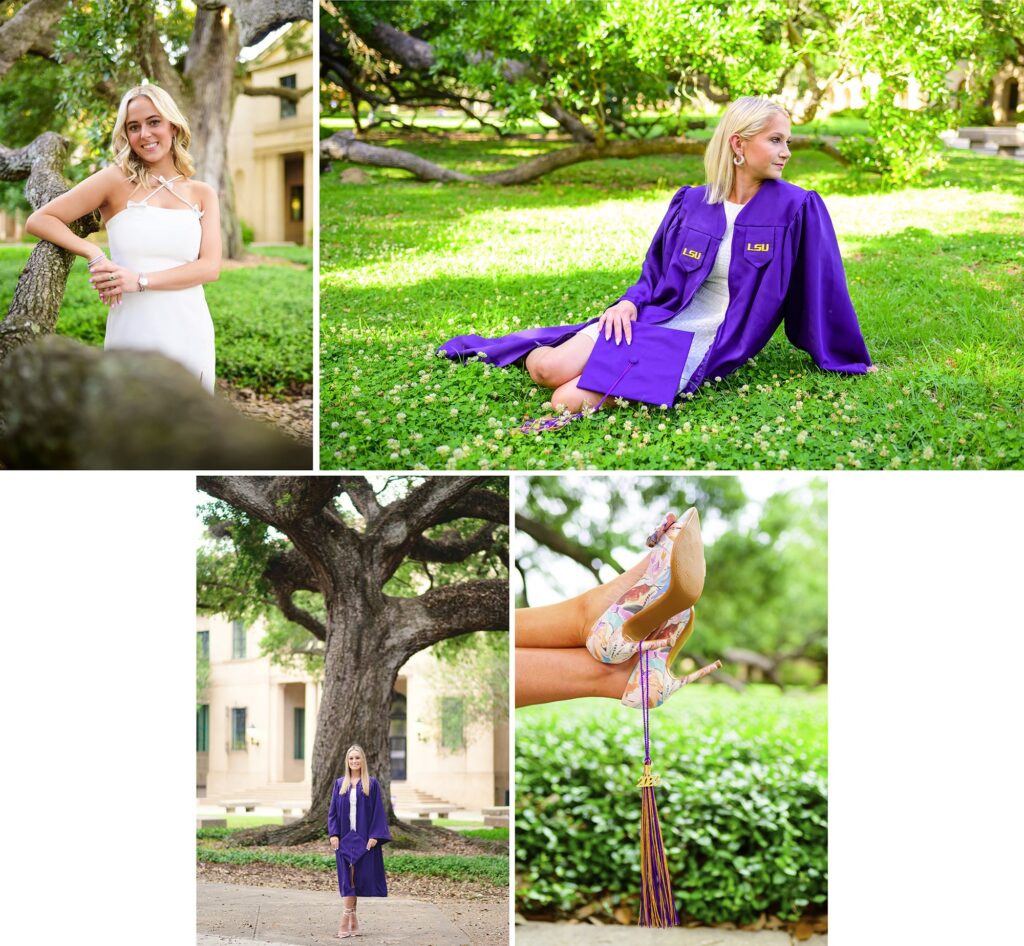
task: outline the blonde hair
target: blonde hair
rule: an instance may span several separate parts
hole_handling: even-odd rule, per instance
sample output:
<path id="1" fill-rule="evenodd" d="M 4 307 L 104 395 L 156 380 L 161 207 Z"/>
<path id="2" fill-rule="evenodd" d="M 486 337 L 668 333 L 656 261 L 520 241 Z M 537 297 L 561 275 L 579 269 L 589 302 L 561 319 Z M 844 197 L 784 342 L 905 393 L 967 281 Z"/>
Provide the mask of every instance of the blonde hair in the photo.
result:
<path id="1" fill-rule="evenodd" d="M 191 132 L 186 118 L 168 93 L 156 85 L 147 84 L 129 89 L 123 96 L 119 105 L 112 136 L 111 146 L 114 159 L 129 181 L 147 188 L 152 187 L 154 183 L 146 164 L 131 148 L 125 128 L 127 117 L 127 109 L 131 101 L 140 97 L 149 98 L 158 113 L 177 129 L 172 137 L 171 154 L 175 169 L 186 178 L 190 178 L 196 169 L 187 148 L 191 142 Z"/>
<path id="2" fill-rule="evenodd" d="M 704 160 L 707 184 L 706 203 L 713 204 L 723 202 L 732 191 L 735 175 L 734 156 L 729 140 L 735 133 L 747 140 L 762 130 L 775 113 L 781 114 L 790 120 L 790 115 L 783 107 L 766 96 L 745 96 L 736 100 L 729 105 L 721 119 L 705 151 Z"/>
<path id="3" fill-rule="evenodd" d="M 369 778 L 365 753 L 361 746 L 354 744 L 345 752 L 345 773 L 340 790 L 342 794 L 346 793 L 352 786 L 351 772 L 348 763 L 348 756 L 354 750 L 359 752 L 362 761 L 360 779 L 363 794 L 368 796 L 369 792 Z"/>

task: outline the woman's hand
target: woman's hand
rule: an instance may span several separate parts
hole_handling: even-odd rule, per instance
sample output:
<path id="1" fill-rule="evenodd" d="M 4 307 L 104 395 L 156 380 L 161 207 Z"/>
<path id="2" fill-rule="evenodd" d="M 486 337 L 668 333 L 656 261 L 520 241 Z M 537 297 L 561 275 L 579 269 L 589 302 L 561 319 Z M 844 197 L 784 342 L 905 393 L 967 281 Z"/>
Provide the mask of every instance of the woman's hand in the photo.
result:
<path id="1" fill-rule="evenodd" d="M 102 259 L 90 267 L 90 282 L 98 292 L 101 300 L 109 304 L 116 304 L 120 299 L 122 293 L 135 292 L 139 291 L 138 279 L 140 275 L 107 259 Z"/>
<path id="2" fill-rule="evenodd" d="M 367 851 L 371 850 L 371 849 L 377 845 L 377 839 L 373 838 L 370 838 L 367 843 Z"/>
<path id="3" fill-rule="evenodd" d="M 624 335 L 627 345 L 631 344 L 632 334 L 631 323 L 636 320 L 638 312 L 636 306 L 628 300 L 622 300 L 605 310 L 598 321 L 599 332 L 603 330 L 606 340 L 610 339 L 614 331 L 616 345 L 620 344 Z"/>
<path id="4" fill-rule="evenodd" d="M 330 840 L 331 849 L 336 852 L 339 849 L 340 841 L 339 837 L 335 836 L 331 836 L 329 840 Z"/>

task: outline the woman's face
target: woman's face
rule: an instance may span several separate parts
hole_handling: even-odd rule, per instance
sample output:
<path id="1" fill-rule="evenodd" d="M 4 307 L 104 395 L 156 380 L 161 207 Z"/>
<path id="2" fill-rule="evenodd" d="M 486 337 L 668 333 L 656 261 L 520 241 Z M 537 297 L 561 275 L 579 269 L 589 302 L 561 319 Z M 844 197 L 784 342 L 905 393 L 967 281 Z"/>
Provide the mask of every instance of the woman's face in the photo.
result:
<path id="1" fill-rule="evenodd" d="M 745 160 L 741 168 L 747 171 L 755 180 L 780 179 L 785 166 L 791 155 L 788 146 L 790 138 L 790 121 L 785 115 L 776 112 L 764 128 L 749 139 L 744 139 L 734 134 L 731 139 L 734 154 L 738 152 L 744 156 Z"/>
<path id="2" fill-rule="evenodd" d="M 350 772 L 354 775 L 359 775 L 362 767 L 362 756 L 356 749 L 349 752 L 347 758 L 347 762 Z"/>
<path id="3" fill-rule="evenodd" d="M 148 164 L 153 164 L 170 153 L 176 128 L 158 112 L 150 99 L 144 96 L 138 96 L 127 105 L 125 130 L 131 150 Z"/>

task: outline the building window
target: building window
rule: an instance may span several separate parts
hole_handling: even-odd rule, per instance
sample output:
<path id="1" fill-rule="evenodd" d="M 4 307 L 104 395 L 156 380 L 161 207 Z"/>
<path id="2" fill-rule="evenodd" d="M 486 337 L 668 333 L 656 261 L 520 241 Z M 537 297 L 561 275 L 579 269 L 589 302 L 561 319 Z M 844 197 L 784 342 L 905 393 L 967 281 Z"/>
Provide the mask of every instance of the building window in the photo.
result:
<path id="1" fill-rule="evenodd" d="M 389 732 L 391 774 L 392 780 L 405 780 L 407 776 L 406 762 L 407 758 L 407 708 L 406 697 L 398 691 L 393 691 L 392 697 Z"/>
<path id="2" fill-rule="evenodd" d="M 232 735 L 231 746 L 232 750 L 246 750 L 246 716 L 247 710 L 244 708 L 232 708 Z"/>
<path id="3" fill-rule="evenodd" d="M 293 758 L 296 760 L 304 760 L 305 756 L 304 747 L 305 717 L 305 707 L 296 707 L 294 710 L 294 739 L 293 743 L 294 747 Z"/>
<path id="4" fill-rule="evenodd" d="M 461 750 L 464 746 L 464 706 L 462 698 L 456 697 L 443 697 L 442 702 L 442 748 L 454 750 Z"/>
<path id="5" fill-rule="evenodd" d="M 197 711 L 197 741 L 196 752 L 208 752 L 209 722 L 209 704 L 204 704 L 199 707 Z"/>
<path id="6" fill-rule="evenodd" d="M 203 659 L 209 659 L 209 631 L 197 631 L 197 644 L 199 656 Z"/>
<path id="7" fill-rule="evenodd" d="M 233 622 L 233 640 L 232 655 L 234 659 L 244 659 L 246 656 L 246 630 L 244 624 L 240 619 Z"/>
<path id="8" fill-rule="evenodd" d="M 296 116 L 297 112 L 297 103 L 281 97 L 280 102 L 280 119 L 288 118 Z M 292 89 L 296 89 L 296 74 L 280 77 L 279 83 L 282 88 Z"/>

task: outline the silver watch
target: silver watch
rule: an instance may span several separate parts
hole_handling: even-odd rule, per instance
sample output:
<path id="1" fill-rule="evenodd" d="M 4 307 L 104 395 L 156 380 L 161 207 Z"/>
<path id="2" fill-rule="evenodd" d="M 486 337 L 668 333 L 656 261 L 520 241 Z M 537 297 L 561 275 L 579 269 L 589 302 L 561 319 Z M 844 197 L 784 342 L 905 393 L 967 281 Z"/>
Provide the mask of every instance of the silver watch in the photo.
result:
<path id="1" fill-rule="evenodd" d="M 142 273 L 138 273 L 138 282 L 139 292 L 145 292 L 149 285 L 149 280 L 147 276 Z"/>

